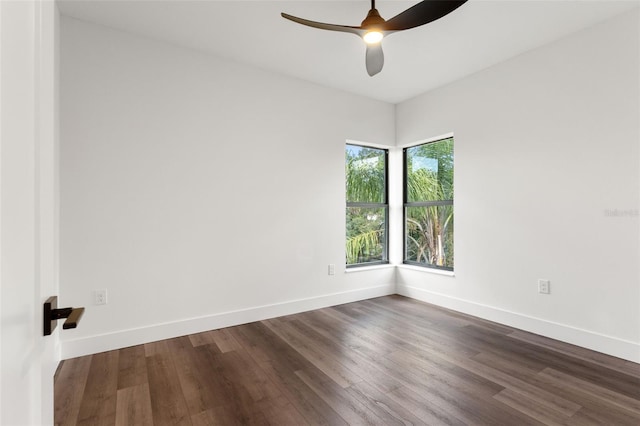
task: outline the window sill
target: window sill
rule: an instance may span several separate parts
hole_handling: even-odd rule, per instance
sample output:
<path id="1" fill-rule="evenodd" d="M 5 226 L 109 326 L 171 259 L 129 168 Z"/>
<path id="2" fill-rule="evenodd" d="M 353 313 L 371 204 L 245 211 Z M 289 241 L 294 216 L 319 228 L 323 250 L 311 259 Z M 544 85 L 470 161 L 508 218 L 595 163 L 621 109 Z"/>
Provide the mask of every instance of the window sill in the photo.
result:
<path id="1" fill-rule="evenodd" d="M 451 277 L 455 277 L 455 271 L 450 271 L 432 268 L 416 266 L 407 264 L 400 264 L 396 266 L 400 269 L 404 269 L 417 271 L 424 272 L 432 274 L 447 276 Z"/>
<path id="2" fill-rule="evenodd" d="M 432 268 L 416 266 L 407 264 L 392 264 L 378 264 L 374 265 L 353 267 L 349 268 L 345 268 L 345 273 L 349 273 L 362 272 L 382 269 L 395 268 L 411 270 L 452 277 L 455 277 L 455 272 L 453 271 L 441 270 Z"/>
<path id="3" fill-rule="evenodd" d="M 395 265 L 389 264 L 375 264 L 377 265 L 359 266 L 349 268 L 345 268 L 345 273 L 363 272 L 366 271 L 382 269 L 393 268 L 395 267 Z"/>

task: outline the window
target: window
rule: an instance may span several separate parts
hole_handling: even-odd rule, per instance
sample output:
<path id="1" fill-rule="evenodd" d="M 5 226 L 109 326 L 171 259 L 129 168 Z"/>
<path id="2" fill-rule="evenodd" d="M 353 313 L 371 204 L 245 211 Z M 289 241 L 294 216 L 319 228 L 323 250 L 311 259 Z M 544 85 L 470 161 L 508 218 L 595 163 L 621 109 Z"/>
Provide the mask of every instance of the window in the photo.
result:
<path id="1" fill-rule="evenodd" d="M 453 242 L 454 222 L 454 212 L 453 203 L 454 185 L 453 178 L 454 170 L 453 137 L 423 144 L 404 149 L 404 263 L 453 271 L 454 261 L 454 246 Z"/>
<path id="2" fill-rule="evenodd" d="M 346 148 L 346 261 L 347 267 L 388 262 L 388 223 L 387 162 L 388 150 L 348 144 Z"/>

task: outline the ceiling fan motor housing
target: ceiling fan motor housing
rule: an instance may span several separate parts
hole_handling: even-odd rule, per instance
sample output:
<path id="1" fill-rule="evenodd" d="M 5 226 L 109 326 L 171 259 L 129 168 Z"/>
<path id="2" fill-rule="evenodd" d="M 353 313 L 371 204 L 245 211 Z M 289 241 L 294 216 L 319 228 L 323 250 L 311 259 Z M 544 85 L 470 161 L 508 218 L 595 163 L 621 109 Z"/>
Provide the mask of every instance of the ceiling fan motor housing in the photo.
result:
<path id="1" fill-rule="evenodd" d="M 373 29 L 377 26 L 386 22 L 385 19 L 381 17 L 377 9 L 373 8 L 369 10 L 367 17 L 363 20 L 361 24 L 361 28 L 366 29 Z"/>

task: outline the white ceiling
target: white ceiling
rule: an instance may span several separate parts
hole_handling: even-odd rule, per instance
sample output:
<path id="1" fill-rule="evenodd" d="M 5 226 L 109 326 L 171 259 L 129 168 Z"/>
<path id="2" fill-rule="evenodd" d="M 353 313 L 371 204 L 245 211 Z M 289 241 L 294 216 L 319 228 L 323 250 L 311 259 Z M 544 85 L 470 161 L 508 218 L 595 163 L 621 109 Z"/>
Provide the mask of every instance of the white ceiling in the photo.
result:
<path id="1" fill-rule="evenodd" d="M 290 22 L 280 17 L 280 11 L 315 21 L 358 26 L 366 15 L 370 5 L 368 1 L 327 0 L 323 1 L 304 1 L 128 0 L 57 0 L 62 14 L 87 21 L 169 42 L 173 44 L 206 52 L 260 68 L 392 103 L 397 103 L 475 72 L 639 6 L 640 0 L 595 0 L 471 0 L 449 15 L 428 25 L 393 34 L 384 40 L 385 66 L 380 74 L 369 78 L 364 65 L 365 44 L 355 35 L 314 29 Z M 389 19 L 417 2 L 400 0 L 387 1 L 379 0 L 375 5 L 384 18 Z"/>

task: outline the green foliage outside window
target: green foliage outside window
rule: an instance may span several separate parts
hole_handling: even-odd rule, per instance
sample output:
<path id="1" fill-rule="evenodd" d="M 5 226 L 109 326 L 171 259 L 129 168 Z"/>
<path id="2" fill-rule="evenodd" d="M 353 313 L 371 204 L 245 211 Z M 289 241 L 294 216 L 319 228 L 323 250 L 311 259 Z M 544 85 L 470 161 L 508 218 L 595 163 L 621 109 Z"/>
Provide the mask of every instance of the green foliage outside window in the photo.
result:
<path id="1" fill-rule="evenodd" d="M 406 183 L 405 188 L 405 262 L 452 269 L 454 264 L 453 237 L 453 194 L 454 190 L 453 177 L 453 139 L 449 138 L 435 142 L 412 147 L 405 150 Z"/>
<path id="2" fill-rule="evenodd" d="M 442 140 L 405 149 L 405 246 L 404 261 L 408 263 L 453 270 L 454 265 L 453 226 L 453 195 L 454 191 L 453 138 Z M 346 155 L 346 261 L 347 265 L 386 262 L 388 258 L 387 251 L 387 223 L 388 219 L 386 150 L 347 144 Z"/>
<path id="3" fill-rule="evenodd" d="M 387 257 L 386 248 L 387 210 L 386 201 L 386 150 L 369 148 L 353 145 L 347 145 L 346 154 L 346 196 L 347 200 L 346 221 L 346 261 L 347 265 L 386 261 Z"/>

